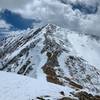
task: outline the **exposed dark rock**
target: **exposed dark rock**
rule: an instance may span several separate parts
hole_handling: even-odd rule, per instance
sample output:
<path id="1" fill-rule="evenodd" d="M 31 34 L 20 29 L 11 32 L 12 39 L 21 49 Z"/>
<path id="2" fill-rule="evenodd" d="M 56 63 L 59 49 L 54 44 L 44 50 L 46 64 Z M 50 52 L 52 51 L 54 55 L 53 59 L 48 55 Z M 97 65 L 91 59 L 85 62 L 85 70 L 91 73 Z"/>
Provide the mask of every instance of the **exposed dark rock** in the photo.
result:
<path id="1" fill-rule="evenodd" d="M 50 76 L 56 76 L 55 70 L 54 70 L 53 66 L 51 66 L 47 64 L 45 64 L 45 66 L 43 68 L 44 73 L 45 73 Z"/>
<path id="2" fill-rule="evenodd" d="M 57 84 L 58 84 L 62 85 L 62 81 L 61 83 L 57 76 L 53 66 L 47 65 L 47 64 L 44 66 L 43 67 L 44 74 L 45 72 L 47 76 L 47 81 Z"/>
<path id="3" fill-rule="evenodd" d="M 83 88 L 81 85 L 72 81 L 70 81 L 69 84 L 76 88 L 81 89 Z"/>
<path id="4" fill-rule="evenodd" d="M 80 99 L 78 100 L 100 100 L 100 96 L 93 96 L 92 94 L 88 94 L 87 92 L 82 91 L 77 93 L 74 95 Z"/>
<path id="5" fill-rule="evenodd" d="M 62 91 L 59 93 L 64 96 L 66 94 Z"/>
<path id="6" fill-rule="evenodd" d="M 78 100 L 73 98 L 68 97 L 64 97 L 58 100 Z"/>
<path id="7" fill-rule="evenodd" d="M 38 100 L 46 100 L 42 97 L 37 97 Z"/>
<path id="8" fill-rule="evenodd" d="M 47 81 L 50 82 L 61 85 L 63 85 L 63 83 L 56 77 L 51 76 L 47 76 Z"/>

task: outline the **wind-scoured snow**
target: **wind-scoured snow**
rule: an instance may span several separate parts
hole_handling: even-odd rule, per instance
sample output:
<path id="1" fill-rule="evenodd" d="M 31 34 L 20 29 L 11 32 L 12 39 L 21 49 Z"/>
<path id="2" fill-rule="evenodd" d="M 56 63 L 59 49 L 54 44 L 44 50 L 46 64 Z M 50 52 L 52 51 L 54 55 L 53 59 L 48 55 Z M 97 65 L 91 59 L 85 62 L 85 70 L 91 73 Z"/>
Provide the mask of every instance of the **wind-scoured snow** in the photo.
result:
<path id="1" fill-rule="evenodd" d="M 94 66 L 98 69 L 100 70 L 100 40 L 96 41 L 98 40 L 91 38 L 90 37 L 86 35 L 72 34 L 68 34 L 68 39 L 72 45 L 73 47 L 76 51 L 78 56 L 82 57 L 83 58 L 88 61 L 88 63 Z"/>
<path id="2" fill-rule="evenodd" d="M 66 87 L 59 86 L 54 84 L 39 80 L 31 78 L 30 78 L 23 76 L 18 75 L 5 72 L 1 72 L 0 70 L 0 100 L 37 100 L 36 98 L 40 96 L 49 96 L 51 97 L 47 97 L 51 100 L 57 100 L 55 99 L 63 97 L 60 93 L 61 91 L 65 91 L 64 92 L 66 96 L 70 95 L 70 91 L 71 92 L 74 90 L 70 88 L 66 86 Z"/>

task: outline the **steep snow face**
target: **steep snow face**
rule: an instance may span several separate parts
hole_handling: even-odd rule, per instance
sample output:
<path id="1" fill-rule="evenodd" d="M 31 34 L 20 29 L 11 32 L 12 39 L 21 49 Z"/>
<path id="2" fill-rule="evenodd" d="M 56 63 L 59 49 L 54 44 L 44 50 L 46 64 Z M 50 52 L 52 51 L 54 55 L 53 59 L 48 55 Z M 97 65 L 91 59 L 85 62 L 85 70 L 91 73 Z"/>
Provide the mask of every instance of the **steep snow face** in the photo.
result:
<path id="1" fill-rule="evenodd" d="M 99 38 L 97 41 L 94 37 L 92 38 L 87 35 L 82 35 L 71 31 L 67 29 L 61 28 L 55 25 L 50 24 L 38 29 L 32 29 L 27 31 L 22 34 L 12 35 L 11 37 L 7 38 L 5 42 L 2 46 L 0 50 L 0 70 L 3 70 L 8 72 L 12 72 L 32 77 L 33 78 L 39 79 L 43 81 L 47 81 L 65 86 L 69 86 L 75 89 L 85 89 L 85 88 L 95 93 L 100 93 L 100 74 L 99 65 L 100 67 L 99 58 L 99 51 L 100 47 Z M 93 53 L 93 56 L 89 56 L 92 55 Z"/>
<path id="2" fill-rule="evenodd" d="M 1 71 L 2 70 L 13 72 L 20 74 L 27 75 L 33 77 L 38 77 L 36 73 L 38 70 L 36 69 L 39 69 L 40 65 L 44 64 L 45 58 L 41 53 L 43 42 L 42 36 L 41 31 L 37 36 L 36 34 L 40 31 L 42 30 L 40 29 L 39 29 L 36 31 L 32 30 L 23 34 L 17 35 L 16 37 L 16 35 L 7 39 L 7 41 L 2 48 L 4 49 L 4 53 L 5 59 L 4 57 L 2 64 L 4 65 L 1 67 Z"/>
<path id="3" fill-rule="evenodd" d="M 59 99 L 63 97 L 60 93 L 62 91 L 64 92 L 66 96 L 69 96 L 71 91 L 72 93 L 73 91 L 74 90 L 68 87 L 64 88 L 66 87 L 59 86 L 51 83 L 40 81 L 42 80 L 37 80 L 35 79 L 22 76 L 8 73 L 6 72 L 0 72 L 0 100 L 38 100 L 38 97 L 45 98 L 47 100 L 47 99 L 51 100 L 55 100 Z"/>
<path id="4" fill-rule="evenodd" d="M 99 62 L 100 58 L 100 40 L 96 40 L 96 39 L 87 35 L 73 34 L 68 34 L 68 39 L 71 43 L 73 47 L 75 50 L 76 52 L 77 50 L 77 55 L 83 58 L 88 61 L 88 63 L 94 66 L 100 70 L 100 60 Z"/>

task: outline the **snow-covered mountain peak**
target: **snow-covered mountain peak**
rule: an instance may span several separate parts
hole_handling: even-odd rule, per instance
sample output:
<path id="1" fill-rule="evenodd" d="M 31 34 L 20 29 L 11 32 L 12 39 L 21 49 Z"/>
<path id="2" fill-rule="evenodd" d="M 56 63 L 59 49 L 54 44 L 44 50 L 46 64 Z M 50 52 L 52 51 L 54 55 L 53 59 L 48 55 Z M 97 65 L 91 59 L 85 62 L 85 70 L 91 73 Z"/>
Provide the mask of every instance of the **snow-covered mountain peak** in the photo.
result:
<path id="1" fill-rule="evenodd" d="M 77 90 L 83 89 L 87 89 L 91 92 L 98 93 L 100 93 L 100 68 L 99 57 L 100 41 L 95 39 L 90 38 L 88 35 L 83 35 L 60 27 L 52 24 L 47 25 L 37 29 L 30 29 L 25 32 L 21 34 L 16 35 L 18 34 L 12 35 L 13 36 L 7 38 L 5 42 L 2 46 L 0 50 L 0 70 L 11 72 L 28 76 L 33 77 L 40 80 L 45 81 L 51 82 L 57 84 L 64 86 L 68 86 L 74 89 L 79 89 Z M 90 56 L 94 53 L 93 57 Z M 93 59 L 95 58 L 96 60 Z"/>

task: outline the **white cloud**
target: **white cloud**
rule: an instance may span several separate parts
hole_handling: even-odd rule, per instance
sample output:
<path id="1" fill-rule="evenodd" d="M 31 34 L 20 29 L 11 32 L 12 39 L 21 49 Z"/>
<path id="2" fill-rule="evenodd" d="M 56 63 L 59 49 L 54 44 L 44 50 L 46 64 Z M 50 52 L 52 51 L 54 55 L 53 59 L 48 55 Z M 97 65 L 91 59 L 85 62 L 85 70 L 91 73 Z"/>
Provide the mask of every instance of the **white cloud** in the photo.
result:
<path id="1" fill-rule="evenodd" d="M 3 28 L 7 29 L 10 29 L 11 25 L 6 23 L 4 20 L 0 20 L 0 28 L 5 29 Z"/>
<path id="2" fill-rule="evenodd" d="M 100 36 L 100 20 L 99 22 L 100 14 L 100 10 L 99 8 L 98 13 L 89 15 L 85 15 L 78 10 L 73 11 L 71 6 L 70 3 L 71 2 L 77 3 L 78 1 L 81 2 L 82 2 L 88 5 L 92 5 L 95 6 L 95 4 L 100 4 L 100 0 L 67 0 L 68 2 L 69 3 L 65 5 L 65 4 L 58 2 L 60 0 L 0 0 L 0 7 L 10 8 L 10 9 L 21 13 L 24 17 L 33 18 L 37 18 L 41 19 L 44 23 L 53 23 L 61 26 L 64 27 L 70 28 L 70 29 L 91 34 L 95 34 Z"/>
<path id="3" fill-rule="evenodd" d="M 25 14 L 23 10 L 23 15 L 29 17 L 36 17 L 36 18 L 38 17 L 43 21 L 46 23 L 53 23 L 59 25 L 63 27 L 65 27 L 81 32 L 89 33 L 93 34 L 97 34 L 99 35 L 100 28 L 99 27 L 100 25 L 99 18 L 98 14 L 85 15 L 80 12 L 79 10 L 73 11 L 70 5 L 70 4 L 65 5 L 60 3 L 55 0 L 56 1 L 50 0 L 34 0 L 33 3 L 27 5 L 25 9 L 25 13 L 26 12 Z M 94 4 L 94 1 L 94 0 L 86 0 L 85 3 L 86 3 L 90 5 L 90 4 Z M 92 28 L 95 26 L 96 23 L 96 28 Z M 85 0 L 79 0 L 82 2 Z M 95 2 L 97 2 L 97 0 L 95 0 Z M 75 0 L 73 1 L 76 2 Z"/>
<path id="4" fill-rule="evenodd" d="M 34 0 L 0 0 L 0 7 L 3 8 L 8 8 L 13 10 L 16 9 L 22 8 L 29 3 L 33 1 Z"/>
<path id="5" fill-rule="evenodd" d="M 51 0 L 34 0 L 33 3 L 27 5 L 25 9 L 22 11 L 20 11 L 22 14 L 24 16 L 32 18 L 32 17 L 39 18 L 46 23 L 51 22 L 49 23 L 54 23 L 58 25 L 60 25 L 64 27 L 68 26 L 69 27 L 73 27 L 75 30 L 76 23 L 78 26 L 77 20 L 78 22 L 78 18 L 75 13 L 77 13 L 73 11 L 70 5 L 66 5 L 62 4 L 61 3 L 56 1 L 56 0 L 55 1 Z"/>

